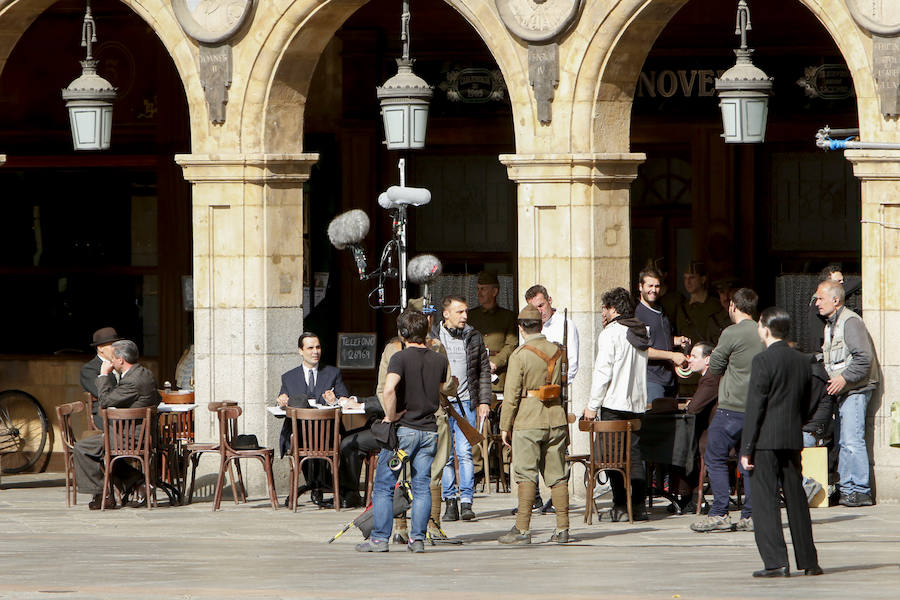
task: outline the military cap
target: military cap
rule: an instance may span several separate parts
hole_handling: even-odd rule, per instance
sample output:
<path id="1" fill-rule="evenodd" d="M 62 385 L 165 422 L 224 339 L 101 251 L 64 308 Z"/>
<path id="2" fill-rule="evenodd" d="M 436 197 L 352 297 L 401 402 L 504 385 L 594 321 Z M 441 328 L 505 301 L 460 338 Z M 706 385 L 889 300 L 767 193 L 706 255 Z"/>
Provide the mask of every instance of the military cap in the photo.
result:
<path id="1" fill-rule="evenodd" d="M 535 307 L 529 304 L 522 309 L 518 315 L 518 320 L 541 320 L 541 314 L 539 310 Z"/>
<path id="2" fill-rule="evenodd" d="M 477 283 L 479 285 L 492 285 L 499 286 L 499 281 L 495 273 L 487 271 L 483 271 L 478 274 Z"/>

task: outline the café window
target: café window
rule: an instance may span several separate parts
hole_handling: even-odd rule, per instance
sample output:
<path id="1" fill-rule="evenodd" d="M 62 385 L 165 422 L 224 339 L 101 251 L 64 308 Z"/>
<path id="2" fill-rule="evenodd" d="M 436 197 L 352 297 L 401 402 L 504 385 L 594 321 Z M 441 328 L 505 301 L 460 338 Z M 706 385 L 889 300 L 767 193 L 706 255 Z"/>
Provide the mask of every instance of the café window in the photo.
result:
<path id="1" fill-rule="evenodd" d="M 0 354 L 48 354 L 70 351 L 85 351 L 95 328 L 110 325 L 139 344 L 143 355 L 159 355 L 159 246 L 156 171 L 119 167 L 5 168 L 0 174 L 4 201 L 0 206 L 4 235 L 0 236 L 0 266 L 5 294 L 0 295 L 0 309 L 5 317 L 5 335 L 0 338 Z"/>

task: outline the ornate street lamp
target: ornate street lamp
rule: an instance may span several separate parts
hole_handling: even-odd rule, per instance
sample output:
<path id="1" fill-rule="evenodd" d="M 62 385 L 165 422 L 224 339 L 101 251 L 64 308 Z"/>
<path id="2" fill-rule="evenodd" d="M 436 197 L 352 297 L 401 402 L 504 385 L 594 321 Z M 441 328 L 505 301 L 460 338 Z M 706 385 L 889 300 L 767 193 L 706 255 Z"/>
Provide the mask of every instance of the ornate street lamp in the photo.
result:
<path id="1" fill-rule="evenodd" d="M 117 95 L 117 89 L 96 73 L 98 61 L 92 56 L 92 45 L 97 42 L 96 27 L 91 11 L 90 0 L 87 0 L 85 17 L 83 22 L 81 47 L 86 47 L 86 59 L 81 62 L 82 74 L 61 91 L 68 110 L 75 150 L 107 150 L 110 144 L 113 103 Z"/>
<path id="2" fill-rule="evenodd" d="M 414 60 L 409 57 L 410 19 L 409 0 L 402 1 L 401 27 L 402 57 L 397 59 L 398 73 L 389 79 L 380 87 L 375 88 L 381 105 L 385 132 L 385 143 L 388 149 L 393 150 L 419 149 L 424 147 L 429 105 L 434 90 L 424 80 L 413 73 L 412 68 Z"/>
<path id="3" fill-rule="evenodd" d="M 773 86 L 773 79 L 752 64 L 751 57 L 753 50 L 747 47 L 747 31 L 751 29 L 750 14 L 746 0 L 738 0 L 736 34 L 740 36 L 742 46 L 734 51 L 737 57 L 736 65 L 724 73 L 721 78 L 716 79 L 715 86 L 719 94 L 724 128 L 723 136 L 727 143 L 756 143 L 764 141 L 768 108 L 768 99 Z"/>

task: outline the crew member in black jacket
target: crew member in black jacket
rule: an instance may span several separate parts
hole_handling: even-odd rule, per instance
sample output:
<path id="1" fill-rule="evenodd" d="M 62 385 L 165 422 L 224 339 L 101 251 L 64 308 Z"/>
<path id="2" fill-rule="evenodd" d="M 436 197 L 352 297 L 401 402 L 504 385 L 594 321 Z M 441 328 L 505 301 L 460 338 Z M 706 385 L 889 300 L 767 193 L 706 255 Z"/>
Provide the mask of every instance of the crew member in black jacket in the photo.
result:
<path id="1" fill-rule="evenodd" d="M 790 330 L 790 316 L 783 309 L 772 307 L 761 313 L 757 330 L 767 349 L 753 358 L 741 447 L 741 463 L 749 475 L 754 498 L 753 520 L 755 540 L 765 568 L 754 572 L 753 577 L 777 577 L 790 575 L 788 556 L 783 534 L 777 492 L 780 483 L 783 490 L 797 566 L 806 575 L 822 575 L 813 540 L 808 503 L 801 481 L 801 452 L 803 445 L 801 430 L 809 411 L 810 367 L 808 357 L 790 347 L 785 341 Z"/>

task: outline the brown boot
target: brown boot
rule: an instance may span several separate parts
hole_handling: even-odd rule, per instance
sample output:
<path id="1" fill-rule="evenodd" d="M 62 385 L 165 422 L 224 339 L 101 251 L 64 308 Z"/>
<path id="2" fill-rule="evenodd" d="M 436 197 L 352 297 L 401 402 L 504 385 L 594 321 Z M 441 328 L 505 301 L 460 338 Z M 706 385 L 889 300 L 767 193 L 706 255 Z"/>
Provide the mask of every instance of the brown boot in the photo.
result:
<path id="1" fill-rule="evenodd" d="M 431 500 L 431 504 L 430 523 L 433 523 L 435 527 L 440 528 L 441 526 L 441 509 L 442 505 L 441 492 L 441 485 L 436 486 L 430 486 Z"/>
<path id="2" fill-rule="evenodd" d="M 537 487 L 536 483 L 531 481 L 518 482 L 518 509 L 516 517 L 516 528 L 521 532 L 526 532 L 530 530 L 531 510 L 536 493 Z"/>
<path id="3" fill-rule="evenodd" d="M 555 485 L 551 489 L 551 497 L 554 508 L 556 512 L 557 531 L 569 530 L 569 494 L 567 481 L 563 481 Z"/>

